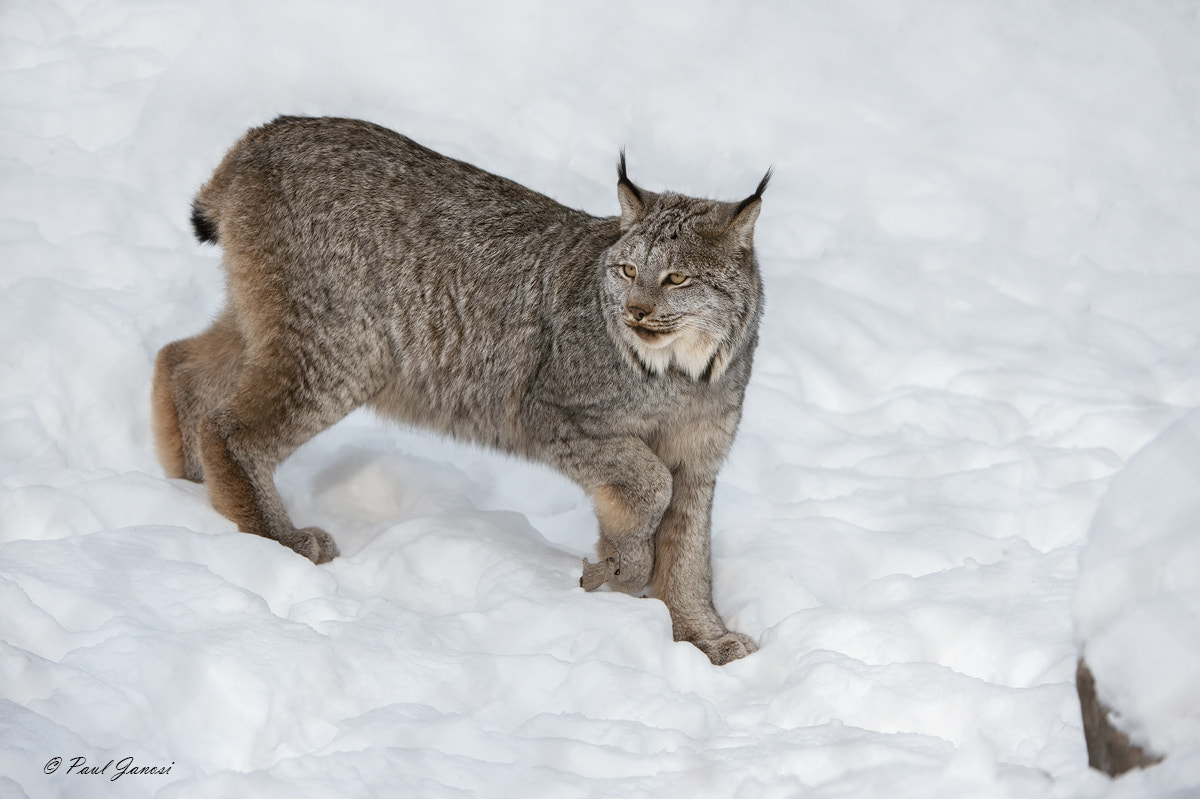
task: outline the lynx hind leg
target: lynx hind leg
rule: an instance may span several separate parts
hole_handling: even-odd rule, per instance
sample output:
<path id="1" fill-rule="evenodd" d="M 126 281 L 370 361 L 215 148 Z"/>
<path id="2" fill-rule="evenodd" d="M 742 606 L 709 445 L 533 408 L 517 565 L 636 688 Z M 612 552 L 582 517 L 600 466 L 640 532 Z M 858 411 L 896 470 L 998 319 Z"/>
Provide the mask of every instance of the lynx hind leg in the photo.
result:
<path id="1" fill-rule="evenodd" d="M 202 420 L 229 395 L 236 380 L 244 350 L 244 343 L 230 313 L 226 311 L 208 330 L 194 337 L 173 342 L 160 349 L 156 359 L 151 400 L 153 433 L 158 457 L 167 476 L 203 482 L 204 476 L 199 449 L 199 431 Z"/>
<path id="2" fill-rule="evenodd" d="M 242 531 L 273 539 L 317 563 L 325 563 L 339 554 L 332 536 L 317 527 L 295 529 L 284 507 L 273 478 L 275 467 L 305 441 L 338 421 L 360 403 L 341 392 L 322 393 L 312 388 L 318 376 L 304 373 L 301 365 L 310 359 L 284 356 L 275 351 L 270 357 L 247 358 L 231 396 L 204 418 L 200 433 L 200 451 L 212 503 L 217 510 L 235 522 Z"/>
<path id="3" fill-rule="evenodd" d="M 716 638 L 690 641 L 707 656 L 714 665 L 724 665 L 752 654 L 758 650 L 757 643 L 750 637 L 741 633 L 730 631 Z"/>
<path id="4" fill-rule="evenodd" d="M 183 439 L 173 376 L 182 358 L 183 341 L 176 341 L 163 347 L 156 357 L 151 396 L 152 430 L 158 459 L 167 477 L 180 478 L 188 476 L 185 461 Z M 199 479 L 194 474 L 190 479 Z"/>

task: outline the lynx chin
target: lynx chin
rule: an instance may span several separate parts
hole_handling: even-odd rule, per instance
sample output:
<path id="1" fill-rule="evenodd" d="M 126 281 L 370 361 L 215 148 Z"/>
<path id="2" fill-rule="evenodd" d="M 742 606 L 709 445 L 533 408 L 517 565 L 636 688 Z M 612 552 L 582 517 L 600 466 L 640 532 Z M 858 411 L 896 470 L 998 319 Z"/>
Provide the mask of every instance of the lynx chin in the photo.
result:
<path id="1" fill-rule="evenodd" d="M 644 191 L 628 179 L 623 151 L 617 168 L 619 216 L 600 218 L 567 208 L 516 183 L 443 156 L 374 123 L 346 119 L 281 117 L 249 132 L 233 146 L 194 200 L 192 222 L 199 241 L 220 243 L 227 277 L 227 305 L 207 331 L 165 346 L 157 355 L 152 394 L 153 424 L 159 457 L 168 476 L 206 482 L 213 506 L 247 532 L 271 538 L 319 564 L 338 556 L 334 538 L 319 528 L 294 526 L 273 483 L 274 471 L 299 445 L 363 404 L 404 422 L 547 463 L 577 482 L 592 497 L 599 526 L 598 563 L 583 562 L 582 586 L 590 591 L 606 583 L 621 591 L 658 597 L 669 607 L 675 639 L 693 643 L 718 665 L 755 652 L 755 641 L 726 627 L 712 603 L 710 517 L 715 481 L 739 422 L 764 300 L 752 237 L 771 172 L 739 203 Z"/>

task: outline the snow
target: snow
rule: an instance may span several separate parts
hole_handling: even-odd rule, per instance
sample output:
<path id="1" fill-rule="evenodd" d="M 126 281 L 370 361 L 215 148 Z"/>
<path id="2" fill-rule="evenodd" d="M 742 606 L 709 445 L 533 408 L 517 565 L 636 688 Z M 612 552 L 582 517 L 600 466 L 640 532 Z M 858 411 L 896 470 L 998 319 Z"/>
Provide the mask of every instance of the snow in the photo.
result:
<path id="1" fill-rule="evenodd" d="M 1171 758 L 1113 781 L 1089 771 L 1073 680 L 1079 640 L 1095 653 L 1110 697 L 1135 697 L 1140 666 L 1110 655 L 1164 646 L 1159 627 L 1120 620 L 1125 600 L 1171 602 L 1142 571 L 1099 588 L 1078 565 L 1094 519 L 1099 537 L 1150 512 L 1139 491 L 1183 501 L 1192 484 L 1182 476 L 1146 477 L 1130 457 L 1200 402 L 1200 17 L 1189 3 L 906 0 L 826 3 L 489 3 L 8 0 L 0 6 L 0 711 L 0 797 L 463 796 L 1161 797 L 1193 795 L 1200 785 L 1200 748 L 1190 734 L 1200 642 L 1184 634 L 1169 642 L 1181 693 L 1138 717 L 1141 733 L 1170 740 Z M 718 669 L 691 645 L 673 643 L 662 603 L 578 589 L 580 558 L 592 550 L 595 523 L 582 492 L 546 469 L 355 415 L 309 443 L 279 470 L 278 483 L 295 521 L 331 530 L 344 556 L 319 568 L 272 542 L 240 534 L 209 506 L 203 487 L 161 477 L 147 425 L 151 360 L 159 346 L 202 329 L 222 303 L 218 253 L 190 239 L 190 197 L 239 133 L 282 112 L 365 117 L 596 214 L 616 214 L 614 161 L 621 145 L 638 184 L 733 199 L 748 195 L 769 165 L 776 169 L 755 234 L 769 301 L 742 429 L 718 487 L 714 515 L 715 602 L 729 624 L 761 641 L 758 654 Z M 1194 536 L 1171 524 L 1157 529 L 1194 558 Z M 168 773 L 115 775 L 122 759 Z"/>

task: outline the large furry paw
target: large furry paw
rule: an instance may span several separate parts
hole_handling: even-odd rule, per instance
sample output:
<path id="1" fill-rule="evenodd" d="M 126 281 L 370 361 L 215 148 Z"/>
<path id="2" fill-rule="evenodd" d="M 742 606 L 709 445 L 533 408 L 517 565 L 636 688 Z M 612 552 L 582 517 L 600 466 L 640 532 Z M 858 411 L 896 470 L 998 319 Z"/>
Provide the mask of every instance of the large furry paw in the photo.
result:
<path id="1" fill-rule="evenodd" d="M 691 641 L 693 644 L 706 654 L 714 665 L 723 665 L 756 652 L 758 648 L 756 642 L 748 636 L 737 632 L 728 632 L 716 638 Z"/>
<path id="2" fill-rule="evenodd" d="M 339 550 L 331 535 L 319 528 L 313 526 L 293 531 L 294 532 L 281 538 L 279 542 L 317 564 L 327 563 L 339 555 Z"/>
<path id="3" fill-rule="evenodd" d="M 649 583 L 653 566 L 652 550 L 647 547 L 641 552 L 635 551 L 622 553 L 619 559 L 620 570 L 612 577 L 611 584 L 615 590 L 632 595 L 640 595 Z"/>

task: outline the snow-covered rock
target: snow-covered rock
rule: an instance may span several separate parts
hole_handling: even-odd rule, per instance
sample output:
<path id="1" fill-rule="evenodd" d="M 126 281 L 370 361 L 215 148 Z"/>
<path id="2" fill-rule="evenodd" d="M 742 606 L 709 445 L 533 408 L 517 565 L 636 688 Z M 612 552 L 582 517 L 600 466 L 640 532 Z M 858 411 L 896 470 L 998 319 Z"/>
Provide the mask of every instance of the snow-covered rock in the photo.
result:
<path id="1" fill-rule="evenodd" d="M 1108 711 L 1110 734 L 1101 726 L 1088 738 L 1094 760 L 1115 760 L 1105 767 L 1119 772 L 1138 764 L 1139 756 L 1121 754 L 1122 736 L 1147 759 L 1200 752 L 1200 557 L 1200 411 L 1193 411 L 1136 454 L 1114 480 L 1100 507 L 1082 554 L 1074 609 L 1082 660 L 1086 663 L 1084 681 L 1094 680 L 1096 702 Z M 1112 758 L 1106 754 L 1105 741 L 1118 739 Z"/>

